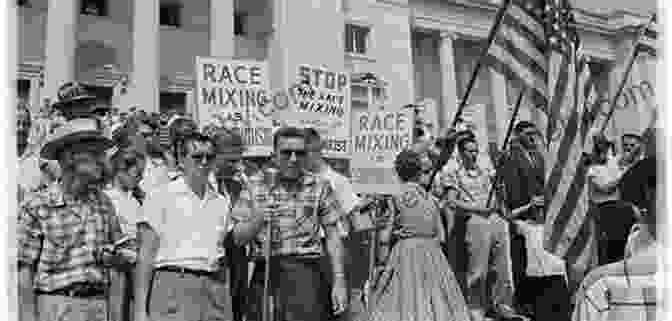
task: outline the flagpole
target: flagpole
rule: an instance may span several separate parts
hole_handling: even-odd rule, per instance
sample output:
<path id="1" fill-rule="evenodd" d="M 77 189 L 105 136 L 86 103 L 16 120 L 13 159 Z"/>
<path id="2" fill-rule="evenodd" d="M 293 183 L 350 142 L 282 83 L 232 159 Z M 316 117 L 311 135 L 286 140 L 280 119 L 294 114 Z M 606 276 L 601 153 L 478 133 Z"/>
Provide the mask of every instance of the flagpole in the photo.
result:
<path id="1" fill-rule="evenodd" d="M 489 33 L 486 44 L 482 52 L 472 73 L 464 94 L 452 121 L 451 128 L 455 128 L 460 117 L 468 101 L 468 99 L 473 88 L 479 72 L 483 64 L 483 61 L 486 56 L 503 19 L 505 13 L 511 1 L 512 0 L 504 0 L 496 15 L 494 24 Z"/>
<path id="2" fill-rule="evenodd" d="M 509 142 L 514 125 L 516 119 L 520 109 L 524 95 L 527 89 L 523 87 L 520 92 L 515 105 L 513 113 L 509 122 L 506 135 L 502 146 L 500 150 L 503 151 L 505 150 Z M 500 179 L 500 175 L 497 175 L 495 179 L 491 183 L 490 189 L 487 202 L 485 207 L 489 207 L 493 198 L 495 189 L 499 179 Z"/>
<path id="3" fill-rule="evenodd" d="M 631 51 L 624 75 L 622 78 L 615 96 L 613 96 L 610 106 L 610 110 L 606 117 L 599 133 L 603 133 L 607 126 L 609 121 L 612 117 L 615 111 L 616 103 L 624 88 L 639 52 L 639 43 L 640 39 L 651 25 L 656 19 L 656 15 L 654 12 L 651 16 L 647 24 L 643 26 L 641 26 L 635 39 L 634 45 Z"/>

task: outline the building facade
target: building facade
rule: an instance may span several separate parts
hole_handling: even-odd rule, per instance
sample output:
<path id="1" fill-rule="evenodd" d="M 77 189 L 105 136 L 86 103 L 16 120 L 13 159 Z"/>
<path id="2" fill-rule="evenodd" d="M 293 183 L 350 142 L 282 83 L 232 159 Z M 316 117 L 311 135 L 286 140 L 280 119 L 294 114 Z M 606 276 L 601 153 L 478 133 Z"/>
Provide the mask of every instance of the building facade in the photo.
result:
<path id="1" fill-rule="evenodd" d="M 136 105 L 152 112 L 174 107 L 189 113 L 194 107 L 194 65 L 196 56 L 215 56 L 269 61 L 272 89 L 286 88 L 295 81 L 298 64 L 305 64 L 350 72 L 353 79 L 352 108 L 362 108 L 383 102 L 394 107 L 422 100 L 434 101 L 436 122 L 443 127 L 452 119 L 493 20 L 499 0 L 152 0 L 18 0 L 18 62 L 17 89 L 19 97 L 28 101 L 34 107 L 55 96 L 58 87 L 66 81 L 77 80 L 89 86 L 98 93 L 103 101 L 124 109 Z M 635 31 L 632 25 L 645 21 L 656 4 L 651 0 L 648 8 L 630 8 L 634 4 L 621 0 L 575 0 L 576 17 L 585 52 L 592 57 L 592 69 L 598 80 L 598 91 L 604 98 L 613 94 L 621 77 Z M 480 74 L 468 105 L 476 106 L 471 117 L 478 118 L 488 142 L 494 146 L 503 136 L 517 88 L 501 75 L 484 68 Z M 520 117 L 535 120 L 539 115 L 535 110 L 524 108 Z M 366 75 L 374 75 L 374 81 L 366 81 Z M 622 9 L 603 9 L 618 6 Z"/>

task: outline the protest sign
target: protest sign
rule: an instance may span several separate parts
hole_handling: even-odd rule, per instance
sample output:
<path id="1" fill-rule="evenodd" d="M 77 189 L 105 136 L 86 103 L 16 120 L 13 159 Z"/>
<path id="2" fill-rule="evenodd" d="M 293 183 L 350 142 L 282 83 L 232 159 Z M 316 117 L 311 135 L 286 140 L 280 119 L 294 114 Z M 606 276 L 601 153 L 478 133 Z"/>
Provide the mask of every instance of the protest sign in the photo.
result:
<path id="1" fill-rule="evenodd" d="M 196 57 L 196 118 L 201 128 L 210 125 L 221 127 L 233 128 L 239 130 L 247 147 L 246 156 L 262 156 L 269 155 L 272 151 L 272 139 L 273 127 L 272 114 L 269 110 L 271 101 L 269 97 L 269 75 L 267 63 L 253 60 L 241 60 L 213 57 Z"/>
<path id="2" fill-rule="evenodd" d="M 392 194 L 398 192 L 399 183 L 394 168 L 394 159 L 399 152 L 412 143 L 413 117 L 413 111 L 409 109 L 402 110 L 380 110 L 354 111 L 352 125 L 352 153 L 350 162 L 354 189 L 358 193 L 373 193 Z"/>
<path id="3" fill-rule="evenodd" d="M 659 67 L 657 58 L 641 53 L 635 62 L 625 87 L 623 91 L 616 102 L 613 118 L 612 131 L 610 136 L 617 138 L 626 133 L 642 134 L 649 127 L 653 127 L 657 116 L 657 84 L 656 79 L 657 77 L 656 68 Z M 603 104 L 603 115 L 608 114 L 608 104 Z M 598 117 L 598 122 L 599 120 L 604 117 Z"/>
<path id="4" fill-rule="evenodd" d="M 342 72 L 337 72 L 323 68 L 316 68 L 303 65 L 298 67 L 298 82 L 304 85 L 295 88 L 296 102 L 288 108 L 282 110 L 278 109 L 275 114 L 281 123 L 301 127 L 311 127 L 316 129 L 324 139 L 326 143 L 325 156 L 337 158 L 347 158 L 349 153 L 351 105 L 350 96 L 350 78 L 348 73 Z"/>

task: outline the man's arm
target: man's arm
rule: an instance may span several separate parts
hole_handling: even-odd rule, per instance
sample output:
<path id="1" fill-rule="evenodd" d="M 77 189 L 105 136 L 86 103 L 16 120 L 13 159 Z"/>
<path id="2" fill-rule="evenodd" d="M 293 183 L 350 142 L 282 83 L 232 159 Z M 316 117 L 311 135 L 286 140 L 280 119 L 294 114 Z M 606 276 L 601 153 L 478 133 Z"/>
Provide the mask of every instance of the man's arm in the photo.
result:
<path id="1" fill-rule="evenodd" d="M 19 320 L 37 320 L 37 305 L 34 284 L 33 284 L 35 268 L 41 253 L 43 236 L 38 217 L 31 207 L 21 206 L 18 215 L 17 229 L 18 269 L 18 292 L 20 308 L 19 313 Z"/>
<path id="2" fill-rule="evenodd" d="M 36 296 L 34 291 L 33 282 L 34 278 L 33 267 L 29 265 L 20 263 L 18 270 L 19 284 L 18 293 L 20 309 L 19 310 L 19 320 L 24 321 L 28 321 L 37 320 L 37 311 Z"/>
<path id="3" fill-rule="evenodd" d="M 162 200 L 162 195 L 150 194 L 142 209 L 142 214 L 137 223 L 137 232 L 138 252 L 134 274 L 134 296 L 135 302 L 134 307 L 135 321 L 144 321 L 147 317 L 147 295 L 152 285 L 151 281 L 153 270 L 153 265 L 160 243 L 159 235 L 156 228 L 160 225 L 163 208 L 161 204 Z"/>
<path id="4" fill-rule="evenodd" d="M 329 184 L 324 184 L 322 191 L 322 198 L 319 203 L 318 213 L 320 214 L 321 222 L 326 234 L 326 251 L 330 261 L 333 275 L 332 298 L 334 304 L 336 305 L 335 314 L 339 314 L 345 310 L 347 303 L 347 284 L 344 261 L 345 251 L 341 230 L 339 227 L 341 220 L 345 219 L 345 214 L 332 189 Z"/>
<path id="5" fill-rule="evenodd" d="M 160 241 L 157 233 L 147 224 L 143 222 L 138 224 L 138 233 L 137 237 L 139 242 L 139 251 L 135 269 L 134 281 L 135 315 L 137 320 L 144 320 L 147 313 L 145 309 L 147 305 L 147 295 L 152 284 L 150 284 L 153 271 L 153 263 L 156 256 Z"/>

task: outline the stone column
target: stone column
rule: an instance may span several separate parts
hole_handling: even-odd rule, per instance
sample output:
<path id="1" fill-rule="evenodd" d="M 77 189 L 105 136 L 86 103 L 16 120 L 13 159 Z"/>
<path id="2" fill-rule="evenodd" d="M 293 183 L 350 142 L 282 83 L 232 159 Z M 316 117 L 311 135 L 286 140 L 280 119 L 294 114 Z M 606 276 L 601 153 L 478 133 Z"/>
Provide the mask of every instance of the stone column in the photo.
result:
<path id="1" fill-rule="evenodd" d="M 439 124 L 441 127 L 445 127 L 449 126 L 457 109 L 458 102 L 456 82 L 455 55 L 453 43 L 456 38 L 456 34 L 449 32 L 441 32 L 440 36 L 441 38 L 439 52 L 442 77 L 442 88 L 441 92 L 442 102 Z"/>
<path id="2" fill-rule="evenodd" d="M 47 16 L 45 60 L 45 85 L 41 92 L 43 97 L 49 97 L 54 102 L 59 87 L 65 83 L 71 81 L 75 81 L 75 58 L 77 43 L 77 24 L 79 12 L 79 5 L 80 1 L 74 0 L 49 0 Z"/>
<path id="3" fill-rule="evenodd" d="M 36 112 L 40 110 L 42 104 L 41 95 L 42 90 L 41 85 L 41 80 L 38 76 L 38 78 L 34 78 L 30 80 L 29 98 L 28 102 L 31 110 L 31 112 Z"/>
<path id="4" fill-rule="evenodd" d="M 185 92 L 185 109 L 186 113 L 191 113 L 192 117 L 198 117 L 197 111 L 196 108 L 196 103 L 194 99 L 194 91 L 193 89 Z"/>
<path id="5" fill-rule="evenodd" d="M 502 146 L 512 114 L 512 106 L 509 106 L 507 102 L 507 84 L 505 76 L 495 70 L 489 69 L 491 84 L 494 109 L 494 118 L 496 119 L 497 139 L 498 146 Z"/>
<path id="6" fill-rule="evenodd" d="M 212 56 L 225 57 L 229 58 L 234 57 L 235 53 L 234 17 L 234 0 L 210 0 L 210 53 Z"/>
<path id="7" fill-rule="evenodd" d="M 129 89 L 129 103 L 139 106 L 148 112 L 157 112 L 160 110 L 159 105 L 160 75 L 160 58 L 159 54 L 160 48 L 159 7 L 159 0 L 134 0 L 133 35 L 133 69 Z M 122 110 L 131 106 L 119 106 Z"/>

